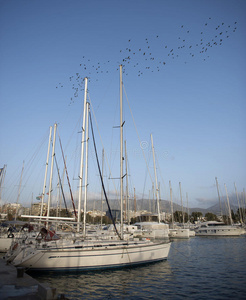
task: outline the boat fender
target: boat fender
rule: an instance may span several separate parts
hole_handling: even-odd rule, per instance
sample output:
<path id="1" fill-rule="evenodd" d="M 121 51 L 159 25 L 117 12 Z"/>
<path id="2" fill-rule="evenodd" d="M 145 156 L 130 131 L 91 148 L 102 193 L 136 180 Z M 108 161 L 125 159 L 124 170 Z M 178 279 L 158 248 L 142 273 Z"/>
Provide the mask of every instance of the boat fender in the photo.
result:
<path id="1" fill-rule="evenodd" d="M 14 238 L 14 234 L 13 233 L 9 233 L 11 234 L 8 234 L 8 238 Z"/>

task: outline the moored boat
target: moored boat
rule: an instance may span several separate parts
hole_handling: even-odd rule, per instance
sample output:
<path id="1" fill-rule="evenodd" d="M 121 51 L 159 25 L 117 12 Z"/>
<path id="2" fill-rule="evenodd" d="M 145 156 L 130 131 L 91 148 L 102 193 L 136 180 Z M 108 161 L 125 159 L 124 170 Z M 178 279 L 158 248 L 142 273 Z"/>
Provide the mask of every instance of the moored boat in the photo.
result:
<path id="1" fill-rule="evenodd" d="M 197 236 L 238 236 L 244 233 L 243 228 L 239 226 L 233 225 L 228 225 L 223 222 L 213 221 L 208 221 L 206 222 L 201 223 L 196 227 L 195 231 Z"/>
<path id="2" fill-rule="evenodd" d="M 170 249 L 171 242 L 167 241 L 154 242 L 144 238 L 140 239 L 136 238 L 124 240 L 123 227 L 123 162 L 124 158 L 122 152 L 123 136 L 122 132 L 123 128 L 122 111 L 121 109 L 121 117 L 120 123 L 121 135 L 121 151 L 120 155 L 121 161 L 121 172 L 120 176 L 121 188 L 121 214 L 120 231 L 119 233 L 114 223 L 114 227 L 117 234 L 117 239 L 110 237 L 107 239 L 98 238 L 94 239 L 89 238 L 86 231 L 86 224 L 85 220 L 86 212 L 86 204 L 84 207 L 84 225 L 83 236 L 76 239 L 65 239 L 53 240 L 53 237 L 48 241 L 45 235 L 41 235 L 42 239 L 37 241 L 36 245 L 28 245 L 22 248 L 20 252 L 15 256 L 12 262 L 16 267 L 23 267 L 30 270 L 49 271 L 81 271 L 91 269 L 100 269 L 129 266 L 159 261 L 167 259 Z M 86 126 L 82 125 L 86 133 L 86 137 L 85 142 L 82 138 L 82 145 L 86 142 L 86 147 L 88 147 L 88 134 L 89 104 L 87 101 L 87 77 L 85 83 L 84 116 L 84 121 L 86 117 Z M 98 167 L 105 198 L 107 203 L 108 202 L 99 165 L 98 159 L 97 159 Z M 86 149 L 86 163 L 85 189 L 85 204 L 86 202 L 87 172 L 87 148 Z M 121 100 L 121 107 L 122 109 L 122 66 L 120 66 Z M 97 157 L 93 128 L 91 128 L 96 157 Z M 80 181 L 80 195 L 82 195 L 82 176 L 83 172 L 81 172 Z M 79 197 L 78 210 L 80 212 L 81 202 Z M 78 217 L 78 231 L 80 228 L 80 221 Z M 81 163 L 83 160 L 83 156 L 81 153 Z M 89 118 L 92 126 L 91 117 Z"/>
<path id="3" fill-rule="evenodd" d="M 169 237 L 172 238 L 179 238 L 177 239 L 189 238 L 190 236 L 190 231 L 189 229 L 181 228 L 170 228 L 169 231 Z"/>
<path id="4" fill-rule="evenodd" d="M 148 240 L 138 241 L 108 241 L 80 241 L 73 243 L 61 240 L 62 241 L 50 244 L 41 244 L 34 249 L 33 246 L 25 247 L 14 259 L 13 264 L 17 267 L 23 267 L 31 270 L 52 271 L 80 271 L 92 269 L 103 269 L 108 268 L 129 266 L 163 260 L 167 258 L 170 248 L 170 243 L 154 243 Z"/>

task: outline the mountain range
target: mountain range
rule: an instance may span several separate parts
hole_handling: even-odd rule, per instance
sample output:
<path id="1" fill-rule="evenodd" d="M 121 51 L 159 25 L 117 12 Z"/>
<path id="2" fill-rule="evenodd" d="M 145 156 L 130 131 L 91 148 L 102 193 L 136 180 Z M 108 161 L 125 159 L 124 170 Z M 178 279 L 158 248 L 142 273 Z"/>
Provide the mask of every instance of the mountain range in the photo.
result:
<path id="1" fill-rule="evenodd" d="M 202 208 L 196 207 L 188 208 L 184 206 L 183 207 L 183 212 L 187 212 L 189 208 L 189 215 L 193 212 L 201 212 L 205 217 L 205 214 L 209 212 L 218 215 L 220 215 L 220 211 L 221 211 L 219 203 L 207 208 Z M 154 213 L 158 212 L 157 211 L 156 207 L 156 203 L 153 203 L 153 199 L 150 203 L 150 201 L 146 199 L 141 199 L 136 201 L 136 210 L 138 211 L 143 210 L 150 211 Z M 171 213 L 171 206 L 170 201 L 166 200 L 160 200 L 160 211 L 163 212 Z M 90 210 L 96 209 L 100 210 L 101 208 L 101 200 L 90 200 L 87 204 L 87 209 Z M 114 210 L 116 210 L 120 209 L 120 205 L 119 200 L 110 200 L 110 208 Z M 222 205 L 222 213 L 226 215 L 228 214 L 228 209 L 226 209 L 225 201 L 221 201 Z M 173 211 L 182 211 L 182 209 L 181 205 L 174 203 L 173 204 Z M 230 206 L 231 210 L 233 210 L 235 214 L 236 213 L 238 209 L 238 205 L 237 205 L 233 202 Z M 129 206 L 130 206 L 130 210 L 135 210 L 134 203 L 133 199 L 132 201 L 131 199 Z M 103 209 L 105 211 L 109 210 L 108 209 L 106 204 L 104 200 Z"/>

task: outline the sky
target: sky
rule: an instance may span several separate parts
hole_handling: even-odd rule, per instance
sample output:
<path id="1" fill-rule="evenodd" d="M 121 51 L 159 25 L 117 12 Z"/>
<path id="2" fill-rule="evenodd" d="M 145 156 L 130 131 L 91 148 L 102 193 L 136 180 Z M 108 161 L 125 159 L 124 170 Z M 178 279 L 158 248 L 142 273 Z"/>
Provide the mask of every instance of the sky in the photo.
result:
<path id="1" fill-rule="evenodd" d="M 245 78 L 246 72 L 245 50 L 246 4 L 245 0 L 200 0 L 155 0 L 151 1 L 139 0 L 93 0 L 89 1 L 75 0 L 0 0 L 0 106 L 1 116 L 0 139 L 0 168 L 6 165 L 6 174 L 1 189 L 1 204 L 18 201 L 25 206 L 42 193 L 50 127 L 57 123 L 56 156 L 66 195 L 69 199 L 68 186 L 63 165 L 59 140 L 60 136 L 75 201 L 78 196 L 78 181 L 84 94 L 84 78 L 88 76 L 88 91 L 99 160 L 103 163 L 105 185 L 112 199 L 119 190 L 119 105 L 119 65 L 123 64 L 123 76 L 124 92 L 123 99 L 124 139 L 126 143 L 129 186 L 131 198 L 135 188 L 137 199 L 152 197 L 152 184 L 155 180 L 150 134 L 153 136 L 157 174 L 161 198 L 170 200 L 169 181 L 172 186 L 174 201 L 179 204 L 181 200 L 179 185 L 180 181 L 183 201 L 188 197 L 189 206 L 206 208 L 218 202 L 215 177 L 218 178 L 221 196 L 226 195 L 225 184 L 230 198 L 235 194 L 235 182 L 240 196 L 245 187 L 246 171 L 246 138 L 245 134 L 246 92 Z M 88 191 L 91 198 L 100 197 L 101 189 L 90 130 L 89 142 Z M 57 169 L 54 165 L 53 186 L 53 202 L 57 201 Z M 101 156 L 103 147 L 105 152 L 104 161 Z M 49 181 L 47 177 L 47 190 Z"/>

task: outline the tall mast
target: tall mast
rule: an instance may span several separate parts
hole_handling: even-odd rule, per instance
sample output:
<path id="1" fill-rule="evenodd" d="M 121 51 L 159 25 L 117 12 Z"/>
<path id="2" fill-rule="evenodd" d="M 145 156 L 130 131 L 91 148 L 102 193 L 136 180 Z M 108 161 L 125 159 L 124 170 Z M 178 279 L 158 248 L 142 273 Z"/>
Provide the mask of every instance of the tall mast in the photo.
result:
<path id="1" fill-rule="evenodd" d="M 15 221 L 17 217 L 17 206 L 19 201 L 21 188 L 22 180 L 23 173 L 24 169 L 24 160 L 23 163 L 21 174 L 19 186 L 17 199 L 16 204 L 17 204 L 16 206 L 15 217 Z"/>
<path id="2" fill-rule="evenodd" d="M 86 112 L 87 93 L 87 78 L 85 78 L 85 84 L 84 97 L 83 116 L 82 132 L 81 145 L 81 156 L 80 165 L 79 184 L 79 192 L 78 209 L 77 228 L 77 232 L 81 231 L 80 230 L 81 214 L 82 192 L 83 178 L 83 173 L 84 155 L 84 148 L 85 130 Z"/>
<path id="3" fill-rule="evenodd" d="M 122 65 L 120 65 L 120 202 L 121 212 L 120 216 L 121 228 L 121 239 L 123 239 L 123 158 L 124 160 L 123 153 L 123 90 L 122 71 Z"/>
<path id="4" fill-rule="evenodd" d="M 245 192 L 245 188 L 243 188 L 243 192 L 241 194 L 241 201 L 242 213 L 242 217 L 244 224 L 245 222 L 245 214 L 246 210 L 245 207 L 246 201 Z"/>
<path id="5" fill-rule="evenodd" d="M 53 171 L 54 159 L 55 153 L 55 149 L 56 133 L 57 125 L 55 122 L 54 127 L 53 139 L 52 154 L 51 167 L 50 176 L 49 189 L 48 200 L 47 213 L 47 217 L 49 217 L 50 209 L 51 198 L 52 186 Z"/>
<path id="6" fill-rule="evenodd" d="M 153 137 L 151 133 L 152 152 L 153 154 L 154 169 L 155 175 L 155 185 L 156 195 L 157 203 L 158 217 L 158 221 L 160 224 L 160 212 L 159 197 L 159 192 L 158 185 L 157 176 L 156 169 L 155 158 L 155 154 L 153 142 Z"/>
<path id="7" fill-rule="evenodd" d="M 59 204 L 60 192 L 60 187 L 61 189 L 60 184 L 59 176 L 58 176 L 57 191 L 56 206 L 56 216 L 59 217 Z"/>
<path id="8" fill-rule="evenodd" d="M 130 223 L 129 214 L 129 199 L 128 184 L 128 175 L 127 160 L 127 155 L 126 140 L 125 142 L 125 160 L 126 176 L 126 220 L 129 226 Z"/>
<path id="9" fill-rule="evenodd" d="M 5 166 L 0 170 L 0 203 L 2 199 L 2 190 L 4 183 L 5 176 L 6 172 L 7 165 L 3 165 Z"/>
<path id="10" fill-rule="evenodd" d="M 240 223 L 242 224 L 242 215 L 241 211 L 239 198 L 237 190 L 236 183 L 234 183 L 236 195 L 238 204 L 238 207 L 240 219 Z"/>
<path id="11" fill-rule="evenodd" d="M 172 193 L 171 181 L 169 181 L 170 192 L 170 196 L 171 208 L 171 216 L 172 224 L 172 228 L 174 228 L 174 223 L 173 208 Z"/>
<path id="12" fill-rule="evenodd" d="M 150 214 L 152 212 L 151 207 L 151 190 L 149 190 L 149 208 Z"/>
<path id="13" fill-rule="evenodd" d="M 179 182 L 180 194 L 181 202 L 182 216 L 182 221 L 184 227 L 184 217 L 183 204 L 182 195 L 181 186 L 181 182 Z"/>
<path id="14" fill-rule="evenodd" d="M 154 182 L 152 182 L 152 207 L 153 207 L 152 212 L 153 214 L 156 210 L 155 195 L 155 193 Z"/>
<path id="15" fill-rule="evenodd" d="M 217 177 L 215 177 L 216 182 L 217 190 L 219 200 L 220 212 L 222 218 L 222 211 L 221 200 L 219 191 L 219 187 Z"/>
<path id="16" fill-rule="evenodd" d="M 41 199 L 41 209 L 40 216 L 44 215 L 43 214 L 43 210 L 45 194 L 46 185 L 47 177 L 48 168 L 49 158 L 50 148 L 52 133 L 52 126 L 50 126 L 49 140 L 47 153 L 46 164 L 44 180 L 43 189 Z M 40 222 L 41 224 L 41 221 Z"/>
<path id="17" fill-rule="evenodd" d="M 101 229 L 102 231 L 103 216 L 103 188 L 102 186 L 101 193 Z M 102 179 L 104 175 L 104 149 L 102 149 Z"/>
<path id="18" fill-rule="evenodd" d="M 189 214 L 189 210 L 188 197 L 188 192 L 186 192 L 187 208 L 188 220 L 187 218 L 188 222 L 189 224 L 190 222 Z"/>
<path id="19" fill-rule="evenodd" d="M 227 189 L 226 184 L 224 184 L 226 192 L 227 201 L 229 216 L 231 224 L 232 226 L 233 223 L 232 218 L 230 205 L 229 200 Z"/>
<path id="20" fill-rule="evenodd" d="M 62 181 L 62 186 L 64 186 L 64 180 L 66 168 L 66 164 L 67 156 L 65 158 L 65 164 L 64 162 L 65 165 L 63 170 Z M 61 203 L 62 197 L 59 197 L 59 216 L 60 218 L 61 210 Z M 60 194 L 60 188 L 59 190 L 59 196 Z M 70 188 L 70 183 L 69 186 Z M 76 218 L 76 213 L 75 216 Z"/>
<path id="21" fill-rule="evenodd" d="M 85 187 L 84 204 L 84 208 L 83 225 L 83 230 L 84 238 L 86 235 L 86 221 L 87 203 L 87 196 L 88 178 L 88 142 L 89 138 L 88 134 L 89 128 L 88 129 L 89 111 L 89 104 L 87 101 L 86 106 L 86 147 L 85 170 Z"/>

